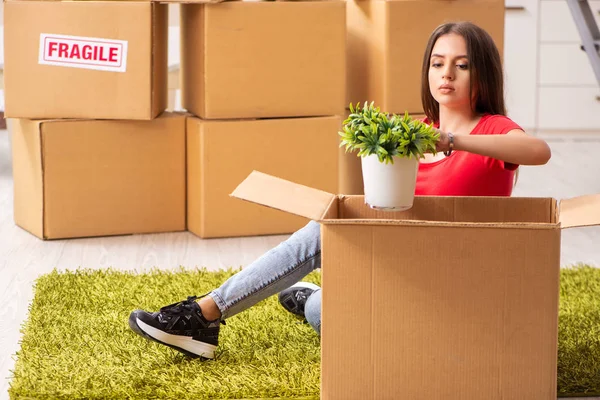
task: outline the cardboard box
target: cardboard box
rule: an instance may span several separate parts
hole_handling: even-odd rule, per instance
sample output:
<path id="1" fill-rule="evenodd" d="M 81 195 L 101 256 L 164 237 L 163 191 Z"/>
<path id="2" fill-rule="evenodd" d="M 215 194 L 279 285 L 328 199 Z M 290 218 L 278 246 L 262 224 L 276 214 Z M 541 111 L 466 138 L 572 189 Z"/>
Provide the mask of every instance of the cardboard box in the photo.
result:
<path id="1" fill-rule="evenodd" d="M 49 239 L 177 231 L 185 231 L 185 116 L 167 113 L 152 121 L 38 120 L 12 119 L 13 172 L 14 176 L 14 216 L 16 224 L 40 238 Z"/>
<path id="2" fill-rule="evenodd" d="M 228 197 L 232 190 L 254 169 L 261 169 L 323 190 L 337 191 L 338 167 L 337 154 L 338 133 L 341 123 L 340 117 L 218 121 L 189 118 L 187 125 L 188 230 L 203 238 L 246 236 L 292 233 L 308 223 L 307 219 L 279 211 L 254 206 Z"/>
<path id="3" fill-rule="evenodd" d="M 346 48 L 345 1 L 245 2 L 237 1 L 203 5 L 182 3 L 182 102 L 185 109 L 204 119 L 285 117 L 341 115 L 345 107 L 345 56 Z"/>
<path id="4" fill-rule="evenodd" d="M 377 211 L 365 206 L 363 196 L 338 196 L 253 171 L 233 192 L 232 196 L 321 222 L 323 309 L 321 337 L 322 358 L 321 399 L 423 399 L 484 399 L 489 400 L 512 399 L 545 400 L 556 399 L 559 281 L 561 228 L 600 224 L 600 195 L 558 201 L 550 198 L 417 197 L 411 210 L 396 213 Z"/>
<path id="5" fill-rule="evenodd" d="M 423 113 L 421 101 L 421 72 L 423 55 L 430 35 L 438 25 L 447 22 L 461 20 L 469 20 L 487 30 L 494 39 L 502 55 L 503 48 L 505 4 L 503 0 L 483 0 L 447 1 L 425 0 L 387 1 L 374 0 L 362 1 L 348 0 L 347 5 L 347 62 L 348 68 L 346 105 L 373 101 L 385 111 L 392 113 Z"/>
<path id="6" fill-rule="evenodd" d="M 5 89 L 7 117 L 36 119 L 55 118 L 128 119 L 150 120 L 167 108 L 167 5 L 144 1 L 46 1 L 8 0 L 4 3 L 5 21 Z"/>

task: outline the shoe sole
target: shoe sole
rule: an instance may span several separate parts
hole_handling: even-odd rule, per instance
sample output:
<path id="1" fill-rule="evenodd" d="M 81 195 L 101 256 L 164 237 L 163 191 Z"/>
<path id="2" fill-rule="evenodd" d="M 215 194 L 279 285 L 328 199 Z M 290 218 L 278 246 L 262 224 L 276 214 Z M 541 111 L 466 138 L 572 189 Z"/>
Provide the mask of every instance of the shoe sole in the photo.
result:
<path id="1" fill-rule="evenodd" d="M 298 288 L 296 287 L 303 288 L 308 288 L 316 291 L 317 290 L 322 288 L 317 285 L 309 282 L 299 282 L 289 287 L 292 288 Z"/>
<path id="2" fill-rule="evenodd" d="M 139 335 L 147 339 L 172 348 L 190 357 L 208 360 L 214 359 L 214 352 L 217 346 L 197 341 L 189 337 L 185 337 L 169 334 L 161 331 L 145 323 L 139 319 L 132 313 L 129 318 L 129 325 L 132 330 Z"/>

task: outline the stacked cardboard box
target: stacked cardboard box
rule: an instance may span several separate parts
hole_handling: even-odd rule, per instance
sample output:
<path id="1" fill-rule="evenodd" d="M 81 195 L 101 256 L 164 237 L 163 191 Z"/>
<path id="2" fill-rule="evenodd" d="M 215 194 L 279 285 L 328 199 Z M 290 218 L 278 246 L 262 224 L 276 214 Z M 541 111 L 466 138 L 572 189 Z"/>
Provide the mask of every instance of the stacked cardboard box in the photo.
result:
<path id="1" fill-rule="evenodd" d="M 347 104 L 373 100 L 386 112 L 421 114 L 420 85 L 421 55 L 430 34 L 437 25 L 450 20 L 471 20 L 488 30 L 503 50 L 503 2 L 499 0 L 469 0 L 453 2 L 434 0 L 351 0 L 347 2 L 331 0 L 324 1 L 274 2 L 238 1 L 213 4 L 181 4 L 181 31 L 183 107 L 195 115 L 188 120 L 188 174 L 187 221 L 191 231 L 203 237 L 290 233 L 307 221 L 269 210 L 269 219 L 228 198 L 229 189 L 251 169 L 258 168 L 320 189 L 348 194 L 363 194 L 360 158 L 337 148 L 337 132 Z M 47 119 L 38 125 L 16 124 L 16 135 L 43 135 L 44 127 L 61 122 L 54 119 L 84 118 L 91 127 L 101 119 L 113 120 L 120 127 L 136 129 L 164 114 L 167 104 L 167 82 L 175 80 L 167 71 L 168 6 L 150 2 L 85 2 L 5 0 L 6 57 L 6 118 Z M 72 215 L 74 227 L 95 223 Z M 28 186 L 17 168 L 17 189 Z M 137 197 L 136 210 L 140 197 L 120 194 L 123 202 Z M 127 234 L 131 228 L 108 230 Z M 42 170 L 40 184 L 49 185 Z M 36 132 L 17 132 L 26 126 Z M 46 231 L 42 237 L 58 237 Z M 171 125 L 184 123 L 170 118 Z M 180 140 L 180 135 L 172 134 L 172 140 Z M 45 142 L 39 141 L 41 154 Z M 129 162 L 139 165 L 134 156 Z M 186 190 L 183 183 L 178 193 Z M 152 212 L 157 219 L 161 212 Z"/>
<path id="2" fill-rule="evenodd" d="M 319 189 L 348 194 L 362 194 L 360 159 L 337 148 L 337 131 L 345 114 L 344 107 L 351 102 L 373 101 L 387 112 L 420 114 L 420 55 L 432 30 L 442 22 L 455 19 L 472 20 L 490 31 L 502 50 L 503 4 L 500 0 L 467 0 L 459 3 L 434 0 L 366 0 L 342 2 L 329 0 L 317 2 L 229 2 L 214 4 L 182 4 L 181 29 L 183 107 L 195 115 L 188 120 L 188 171 L 187 222 L 191 231 L 203 237 L 288 233 L 300 227 L 306 220 L 267 210 L 268 218 L 228 198 L 229 189 L 251 169 L 259 168 Z M 43 136 L 44 127 L 76 118 L 84 119 L 86 126 L 97 126 L 98 120 L 112 120 L 117 126 L 135 129 L 166 115 L 168 73 L 167 68 L 167 5 L 149 2 L 83 2 L 6 0 L 5 13 L 7 37 L 6 51 L 6 118 L 46 119 L 38 124 L 16 124 L 15 135 Z M 78 236 L 78 227 L 97 223 L 71 213 L 72 235 Z M 31 187 L 17 168 L 16 193 L 28 193 L 20 188 Z M 128 206 L 138 210 L 141 196 L 121 194 L 122 202 L 138 199 Z M 44 171 L 40 171 L 40 184 L 53 186 Z M 86 235 L 105 234 L 105 230 L 83 229 Z M 132 228 L 114 229 L 106 232 L 129 234 Z M 50 231 L 40 234 L 45 238 L 63 237 Z M 143 222 L 162 215 L 156 210 Z M 133 232 L 149 231 L 142 225 Z M 90 197 L 104 198 L 106 191 Z M 181 140 L 181 135 L 172 134 L 172 140 Z M 185 181 L 177 192 L 185 193 Z M 184 123 L 170 118 L 171 125 Z M 39 141 L 41 154 L 46 141 Z M 36 132 L 19 132 L 25 127 Z M 139 165 L 135 157 L 128 160 Z M 158 187 L 155 193 L 166 193 Z"/>
<path id="3" fill-rule="evenodd" d="M 168 66 L 168 5 L 151 2 L 48 1 L 9 0 L 5 2 L 6 58 L 6 116 L 14 121 L 15 223 L 44 239 L 185 230 L 207 237 L 292 233 L 308 221 L 303 218 L 290 216 L 277 211 L 257 212 L 227 196 L 239 181 L 251 171 L 260 168 L 324 190 L 337 191 L 338 174 L 338 135 L 345 103 L 345 1 L 245 2 L 182 5 L 181 31 L 183 107 L 193 115 L 166 113 L 169 81 Z"/>
<path id="4" fill-rule="evenodd" d="M 16 118 L 71 118 L 149 120 L 158 116 L 166 107 L 167 6 L 148 2 L 46 1 L 6 0 L 5 4 L 5 64 L 6 116 Z"/>
<path id="5" fill-rule="evenodd" d="M 13 118 L 12 131 L 15 223 L 39 237 L 47 239 L 185 230 L 185 116 L 165 113 L 167 96 L 167 6 L 150 2 L 50 1 L 6 0 L 4 4 L 6 117 Z"/>
<path id="6" fill-rule="evenodd" d="M 346 17 L 345 1 L 326 1 L 268 2 L 237 1 L 214 4 L 181 4 L 182 76 L 182 106 L 196 116 L 187 121 L 188 197 L 188 230 L 204 238 L 213 237 L 291 233 L 309 221 L 305 218 L 289 215 L 279 211 L 260 209 L 228 197 L 233 188 L 254 169 L 261 169 L 322 190 L 337 190 L 338 174 L 338 135 L 345 106 L 345 63 Z"/>
<path id="7" fill-rule="evenodd" d="M 373 101 L 386 112 L 404 114 L 407 110 L 413 117 L 419 117 L 423 112 L 421 97 L 421 71 L 423 56 L 430 35 L 438 25 L 452 21 L 470 21 L 489 31 L 502 55 L 504 39 L 504 0 L 468 0 L 454 1 L 432 0 L 347 0 L 347 104 L 353 104 Z M 354 156 L 342 153 L 340 157 L 340 193 L 358 195 L 363 194 L 362 177 L 355 172 L 360 170 L 360 160 Z"/>

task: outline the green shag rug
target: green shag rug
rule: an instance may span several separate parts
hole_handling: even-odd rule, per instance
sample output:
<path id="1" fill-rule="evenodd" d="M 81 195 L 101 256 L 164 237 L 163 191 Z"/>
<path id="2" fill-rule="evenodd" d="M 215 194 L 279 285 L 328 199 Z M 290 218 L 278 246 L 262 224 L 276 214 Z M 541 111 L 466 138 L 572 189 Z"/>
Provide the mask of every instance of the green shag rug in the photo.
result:
<path id="1" fill-rule="evenodd" d="M 318 398 L 320 382 L 320 340 L 309 325 L 283 310 L 273 296 L 228 321 L 220 336 L 220 344 L 214 361 L 201 361 L 187 358 L 174 350 L 143 339 L 130 331 L 127 321 L 130 311 L 136 308 L 154 310 L 193 294 L 203 294 L 222 283 L 236 271 L 208 272 L 204 270 L 181 270 L 171 272 L 157 271 L 142 274 L 102 270 L 55 271 L 39 278 L 36 283 L 34 299 L 24 326 L 21 348 L 17 355 L 9 392 L 11 399 L 141 399 L 164 398 L 189 399 L 293 399 Z M 600 394 L 600 269 L 577 266 L 561 271 L 561 296 L 559 326 L 558 390 L 561 397 Z M 320 284 L 320 275 L 315 271 L 304 280 Z"/>

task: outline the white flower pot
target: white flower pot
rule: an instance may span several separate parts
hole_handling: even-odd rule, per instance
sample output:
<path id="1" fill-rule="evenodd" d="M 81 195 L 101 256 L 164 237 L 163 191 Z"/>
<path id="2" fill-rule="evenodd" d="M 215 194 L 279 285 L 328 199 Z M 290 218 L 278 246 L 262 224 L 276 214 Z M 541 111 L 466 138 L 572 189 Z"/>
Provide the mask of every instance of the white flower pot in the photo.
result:
<path id="1" fill-rule="evenodd" d="M 390 163 L 386 164 L 379 161 L 377 155 L 371 155 L 361 158 L 365 197 L 365 201 L 371 208 L 388 211 L 403 211 L 411 208 L 413 204 L 419 162 L 416 158 L 394 157 L 394 164 Z"/>

